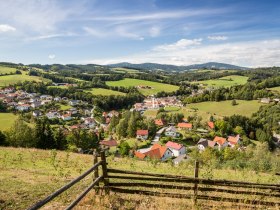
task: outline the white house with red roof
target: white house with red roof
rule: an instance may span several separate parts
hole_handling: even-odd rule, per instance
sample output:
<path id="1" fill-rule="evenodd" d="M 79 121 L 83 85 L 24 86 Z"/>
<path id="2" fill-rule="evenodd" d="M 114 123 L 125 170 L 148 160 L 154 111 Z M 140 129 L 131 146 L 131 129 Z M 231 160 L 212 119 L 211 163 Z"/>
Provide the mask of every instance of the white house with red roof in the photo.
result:
<path id="1" fill-rule="evenodd" d="M 213 141 L 217 143 L 219 148 L 220 149 L 221 149 L 228 146 L 228 142 L 227 142 L 226 138 L 221 137 L 217 136 L 216 136 Z"/>
<path id="2" fill-rule="evenodd" d="M 174 157 L 177 157 L 181 155 L 186 154 L 186 147 L 183 145 L 175 142 L 169 141 L 168 141 L 165 146 L 171 150 L 173 154 Z"/>
<path id="3" fill-rule="evenodd" d="M 184 123 L 178 123 L 177 127 L 180 129 L 184 129 L 191 130 L 193 126 L 192 125 L 191 123 L 187 123 L 183 122 Z"/>
<path id="4" fill-rule="evenodd" d="M 136 134 L 136 138 L 142 140 L 147 140 L 148 138 L 148 130 L 137 130 Z"/>
<path id="5" fill-rule="evenodd" d="M 137 152 L 134 153 L 135 157 L 136 157 L 143 160 L 144 158 L 148 157 L 152 159 L 157 159 L 163 161 L 164 161 L 172 157 L 173 155 L 172 151 L 167 147 L 166 146 L 162 146 L 158 144 L 154 144 L 149 150 L 143 153 Z"/>
<path id="6" fill-rule="evenodd" d="M 229 136 L 228 139 L 228 144 L 230 147 L 234 147 L 239 144 L 240 144 L 241 140 L 240 142 L 240 136 L 238 135 L 236 136 Z"/>

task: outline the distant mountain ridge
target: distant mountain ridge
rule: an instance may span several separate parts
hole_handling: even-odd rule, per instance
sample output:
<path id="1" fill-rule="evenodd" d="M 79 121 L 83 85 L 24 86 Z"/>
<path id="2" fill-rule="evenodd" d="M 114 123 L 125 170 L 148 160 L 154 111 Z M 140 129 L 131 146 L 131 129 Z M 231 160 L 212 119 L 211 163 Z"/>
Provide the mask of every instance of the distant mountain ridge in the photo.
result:
<path id="1" fill-rule="evenodd" d="M 129 68 L 147 70 L 155 70 L 174 71 L 185 71 L 195 69 L 214 69 L 223 70 L 223 69 L 227 70 L 231 69 L 240 70 L 246 70 L 250 68 L 247 68 L 229 64 L 214 62 L 210 62 L 201 64 L 197 64 L 184 66 L 171 65 L 167 64 L 149 63 L 134 64 L 125 62 L 121 62 L 123 63 L 119 63 L 108 65 L 109 67 L 118 68 Z"/>

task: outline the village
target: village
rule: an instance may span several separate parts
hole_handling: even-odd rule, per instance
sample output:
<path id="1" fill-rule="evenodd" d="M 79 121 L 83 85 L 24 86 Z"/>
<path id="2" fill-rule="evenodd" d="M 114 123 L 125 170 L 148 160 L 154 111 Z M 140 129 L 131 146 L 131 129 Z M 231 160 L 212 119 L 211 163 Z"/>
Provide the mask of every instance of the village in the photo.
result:
<path id="1" fill-rule="evenodd" d="M 122 114 L 114 109 L 108 112 L 103 112 L 101 116 L 95 116 L 94 111 L 94 107 L 88 106 L 88 103 L 80 100 L 75 100 L 64 97 L 55 97 L 48 95 L 42 95 L 35 93 L 30 93 L 12 88 L 7 87 L 0 90 L 0 98 L 7 106 L 9 111 L 21 113 L 31 113 L 34 118 L 46 117 L 52 124 L 63 125 L 69 131 L 77 129 L 86 129 L 98 133 L 101 128 L 107 133 L 112 116 L 118 117 Z M 132 151 L 132 156 L 141 160 L 150 159 L 156 159 L 160 161 L 166 161 L 172 158 L 173 164 L 178 164 L 188 158 L 188 150 L 196 148 L 201 152 L 207 148 L 211 148 L 220 150 L 227 147 L 232 148 L 237 147 L 241 150 L 246 148 L 242 146 L 242 141 L 240 135 L 232 135 L 225 138 L 220 136 L 216 136 L 212 139 L 202 138 L 195 145 L 189 146 L 180 143 L 183 132 L 197 132 L 208 133 L 215 129 L 215 124 L 211 121 L 207 122 L 204 127 L 193 130 L 193 124 L 189 122 L 185 117 L 181 121 L 176 124 L 165 121 L 161 119 L 154 119 L 154 123 L 157 128 L 157 132 L 155 136 L 149 136 L 149 130 L 137 130 L 135 134 L 136 138 L 139 142 L 150 140 L 150 144 L 143 148 Z M 140 112 L 142 116 L 146 110 L 156 110 L 171 106 L 183 107 L 182 103 L 176 96 L 157 98 L 153 96 L 149 96 L 141 103 L 136 103 L 130 111 Z M 114 139 L 112 133 L 100 141 L 101 148 L 102 147 L 110 152 L 112 147 L 116 152 L 119 145 L 118 141 Z M 262 103 L 270 103 L 270 99 L 263 98 L 259 101 Z M 62 105 L 65 108 L 61 109 Z M 165 139 L 165 141 L 160 140 Z"/>

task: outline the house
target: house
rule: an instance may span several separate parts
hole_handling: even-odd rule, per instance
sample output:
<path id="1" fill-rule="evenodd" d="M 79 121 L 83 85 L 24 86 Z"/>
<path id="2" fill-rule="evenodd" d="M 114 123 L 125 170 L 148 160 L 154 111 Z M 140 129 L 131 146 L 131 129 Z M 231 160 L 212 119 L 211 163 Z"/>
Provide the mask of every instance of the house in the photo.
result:
<path id="1" fill-rule="evenodd" d="M 173 154 L 174 157 L 177 157 L 181 155 L 186 154 L 186 147 L 183 145 L 175 142 L 169 141 L 168 141 L 165 146 L 171 150 Z"/>
<path id="2" fill-rule="evenodd" d="M 269 104 L 271 102 L 270 98 L 261 98 L 260 102 L 262 103 Z"/>
<path id="3" fill-rule="evenodd" d="M 50 119 L 55 119 L 61 116 L 56 112 L 48 112 L 46 115 L 47 118 Z"/>
<path id="4" fill-rule="evenodd" d="M 42 115 L 42 112 L 39 110 L 34 110 L 32 113 L 32 114 L 34 117 L 38 117 Z"/>
<path id="5" fill-rule="evenodd" d="M 197 146 L 200 151 L 203 151 L 208 147 L 214 148 L 219 146 L 218 145 L 217 142 L 208 140 L 206 139 L 205 139 L 202 138 L 198 141 Z"/>
<path id="6" fill-rule="evenodd" d="M 51 100 L 54 98 L 52 96 L 48 95 L 41 95 L 40 98 L 42 100 Z"/>
<path id="7" fill-rule="evenodd" d="M 172 157 L 173 153 L 172 152 L 168 147 L 159 145 L 160 144 L 154 144 L 149 151 L 148 151 L 144 153 L 142 153 L 146 156 L 144 157 L 148 157 L 152 159 L 157 159 L 163 161 L 164 161 Z"/>
<path id="8" fill-rule="evenodd" d="M 104 140 L 100 142 L 100 146 L 101 144 L 102 149 L 108 149 L 113 147 L 117 147 L 118 145 L 116 140 L 112 139 L 110 140 Z"/>
<path id="9" fill-rule="evenodd" d="M 181 163 L 182 162 L 186 161 L 187 159 L 187 155 L 185 154 L 181 155 L 180 155 L 174 159 L 172 160 L 174 161 L 172 161 L 174 165 L 177 165 Z"/>
<path id="10" fill-rule="evenodd" d="M 37 108 L 41 106 L 41 102 L 39 101 L 33 101 L 33 103 L 31 103 L 31 107 L 33 108 Z"/>
<path id="11" fill-rule="evenodd" d="M 114 116 L 118 117 L 119 116 L 119 112 L 114 110 L 113 110 L 109 112 L 107 116 L 109 116 L 111 118 Z"/>
<path id="12" fill-rule="evenodd" d="M 240 136 L 238 135 L 236 136 L 229 136 L 228 139 L 228 144 L 230 147 L 234 147 L 239 144 L 241 143 L 240 138 Z"/>
<path id="13" fill-rule="evenodd" d="M 62 100 L 61 97 L 56 97 L 55 96 L 54 101 L 58 102 Z"/>
<path id="14" fill-rule="evenodd" d="M 187 123 L 183 122 L 184 123 L 178 123 L 177 127 L 180 129 L 184 129 L 191 130 L 192 128 L 192 124 L 191 123 Z"/>
<path id="15" fill-rule="evenodd" d="M 68 111 L 68 113 L 74 115 L 78 113 L 78 110 L 75 108 L 70 108 Z"/>
<path id="16" fill-rule="evenodd" d="M 88 126 L 90 128 L 94 128 L 96 126 L 96 122 L 93 118 L 87 117 L 89 118 L 84 118 L 84 124 Z"/>
<path id="17" fill-rule="evenodd" d="M 171 137 L 175 138 L 180 136 L 180 133 L 178 133 L 176 128 L 173 126 L 169 126 L 165 131 L 165 136 Z"/>
<path id="18" fill-rule="evenodd" d="M 80 102 L 80 100 L 70 100 L 69 103 L 69 105 L 74 106 L 78 105 Z"/>
<path id="19" fill-rule="evenodd" d="M 29 110 L 31 106 L 28 104 L 21 104 L 23 105 L 18 105 L 16 108 L 17 110 L 22 111 L 28 111 Z"/>
<path id="20" fill-rule="evenodd" d="M 214 122 L 209 121 L 207 124 L 209 129 L 213 130 L 215 127 Z"/>
<path id="21" fill-rule="evenodd" d="M 46 105 L 51 103 L 53 101 L 49 100 L 42 100 L 41 103 L 42 105 Z"/>
<path id="22" fill-rule="evenodd" d="M 138 136 L 135 138 L 142 140 L 147 140 L 148 138 L 148 130 L 137 130 L 136 135 Z"/>
<path id="23" fill-rule="evenodd" d="M 134 153 L 134 157 L 139 158 L 137 159 L 144 160 L 146 157 L 146 155 L 140 152 L 136 151 Z"/>
<path id="24" fill-rule="evenodd" d="M 72 120 L 71 114 L 65 114 L 61 116 L 61 120 L 62 118 L 65 122 L 66 121 Z"/>
<path id="25" fill-rule="evenodd" d="M 217 143 L 220 150 L 221 149 L 225 147 L 228 146 L 228 143 L 226 139 L 222 137 L 216 136 L 213 141 Z"/>
<path id="26" fill-rule="evenodd" d="M 165 121 L 161 119 L 155 119 L 155 124 L 158 126 L 164 126 L 165 125 Z"/>

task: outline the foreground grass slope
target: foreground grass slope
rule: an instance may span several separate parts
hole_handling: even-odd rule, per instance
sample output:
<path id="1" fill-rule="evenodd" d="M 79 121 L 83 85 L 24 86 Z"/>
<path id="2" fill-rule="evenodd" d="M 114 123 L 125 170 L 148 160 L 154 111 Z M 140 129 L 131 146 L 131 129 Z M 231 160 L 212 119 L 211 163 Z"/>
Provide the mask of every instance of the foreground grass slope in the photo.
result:
<path id="1" fill-rule="evenodd" d="M 25 209 L 32 204 L 48 195 L 85 171 L 92 166 L 92 156 L 51 150 L 26 149 L 20 148 L 10 148 L 0 147 L 0 209 Z M 171 174 L 189 176 L 193 176 L 193 164 L 184 164 L 178 167 L 174 167 L 169 163 L 161 163 L 141 161 L 129 158 L 116 158 L 111 156 L 107 158 L 109 168 L 113 168 L 130 170 L 142 172 L 147 172 Z M 211 174 L 211 178 L 222 179 L 243 180 L 255 182 L 272 183 L 277 183 L 277 177 L 272 174 L 258 173 L 251 171 L 223 170 L 214 170 Z M 49 204 L 50 209 L 54 209 L 54 206 L 62 206 L 70 202 L 91 182 L 92 176 L 88 176 L 87 179 L 77 186 L 72 188 L 66 193 L 60 196 Z M 117 198 L 113 195 L 108 198 L 101 199 L 109 199 L 109 203 L 115 199 L 119 199 L 127 204 L 132 197 L 128 194 Z M 201 168 L 199 177 L 209 178 L 209 168 Z M 162 198 L 153 198 L 153 202 L 158 202 Z M 152 199 L 146 196 L 141 202 Z"/>
<path id="2" fill-rule="evenodd" d="M 149 86 L 152 88 L 150 89 L 139 89 L 139 91 L 145 95 L 150 95 L 155 94 L 161 91 L 170 92 L 175 91 L 179 89 L 179 87 L 174 85 L 164 84 L 162 83 L 149 81 L 136 79 L 125 78 L 125 79 L 117 81 L 112 81 L 106 82 L 107 85 L 112 86 L 134 87 L 137 86 Z"/>

